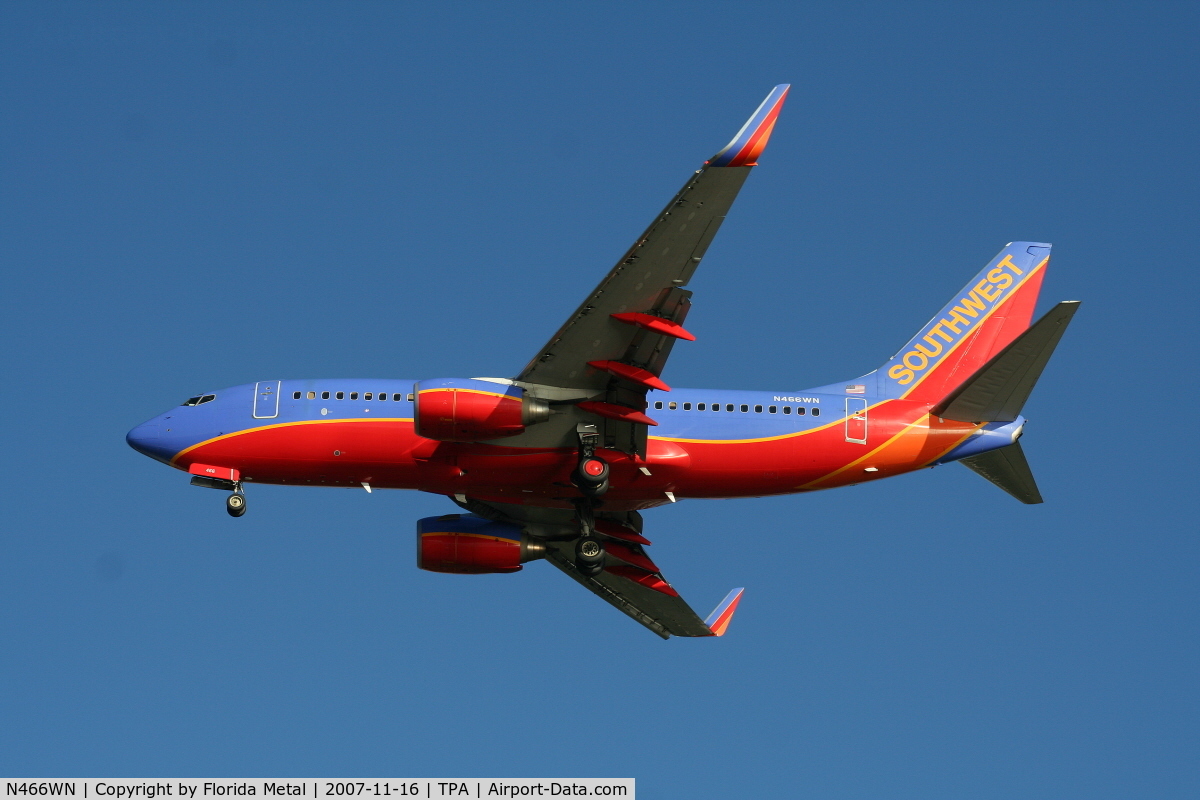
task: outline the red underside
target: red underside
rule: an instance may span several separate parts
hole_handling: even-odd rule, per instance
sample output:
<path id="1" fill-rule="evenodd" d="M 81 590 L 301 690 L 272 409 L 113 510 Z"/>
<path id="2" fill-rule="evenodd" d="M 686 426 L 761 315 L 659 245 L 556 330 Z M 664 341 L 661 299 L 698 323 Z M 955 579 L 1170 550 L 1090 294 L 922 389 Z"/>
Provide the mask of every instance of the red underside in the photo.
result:
<path id="1" fill-rule="evenodd" d="M 250 430 L 194 447 L 176 458 L 174 465 L 185 470 L 193 463 L 212 464 L 239 469 L 245 481 L 294 485 L 357 486 L 366 481 L 374 488 L 416 489 L 442 494 L 462 494 L 504 502 L 568 507 L 578 492 L 569 481 L 577 456 L 570 449 L 538 450 L 477 443 L 438 443 L 415 435 L 410 420 L 349 420 L 281 425 Z M 679 498 L 757 496 L 815 490 L 883 478 L 925 466 L 957 445 L 976 428 L 972 424 L 929 418 L 927 404 L 895 399 L 870 409 L 867 445 L 847 441 L 842 420 L 818 430 L 767 441 L 713 442 L 650 440 L 647 460 L 638 462 L 623 453 L 601 450 L 597 454 L 610 463 L 610 490 L 603 500 L 609 509 L 645 508 L 666 502 L 666 491 Z"/>

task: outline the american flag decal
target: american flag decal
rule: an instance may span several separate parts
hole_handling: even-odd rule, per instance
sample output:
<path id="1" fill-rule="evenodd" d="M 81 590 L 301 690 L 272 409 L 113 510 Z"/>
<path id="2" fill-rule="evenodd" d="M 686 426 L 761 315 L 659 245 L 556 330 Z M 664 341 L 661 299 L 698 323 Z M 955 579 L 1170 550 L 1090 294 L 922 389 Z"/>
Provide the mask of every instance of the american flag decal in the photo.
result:
<path id="1" fill-rule="evenodd" d="M 851 394 L 865 394 L 865 385 L 856 384 L 854 385 L 847 385 L 845 388 L 846 393 Z"/>

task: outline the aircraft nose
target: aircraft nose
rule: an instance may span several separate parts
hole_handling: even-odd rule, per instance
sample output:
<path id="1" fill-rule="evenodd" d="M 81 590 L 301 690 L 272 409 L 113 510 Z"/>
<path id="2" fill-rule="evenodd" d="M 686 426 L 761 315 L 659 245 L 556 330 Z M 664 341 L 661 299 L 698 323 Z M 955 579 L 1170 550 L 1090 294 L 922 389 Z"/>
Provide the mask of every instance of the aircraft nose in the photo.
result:
<path id="1" fill-rule="evenodd" d="M 156 460 L 168 462 L 173 453 L 169 443 L 166 439 L 169 435 L 165 433 L 161 418 L 155 418 L 134 428 L 127 433 L 126 440 L 130 447 L 140 453 Z"/>
<path id="2" fill-rule="evenodd" d="M 152 445 L 157 443 L 161 436 L 162 429 L 157 420 L 152 420 L 137 426 L 128 432 L 126 440 L 130 447 L 143 454 L 150 455 Z"/>

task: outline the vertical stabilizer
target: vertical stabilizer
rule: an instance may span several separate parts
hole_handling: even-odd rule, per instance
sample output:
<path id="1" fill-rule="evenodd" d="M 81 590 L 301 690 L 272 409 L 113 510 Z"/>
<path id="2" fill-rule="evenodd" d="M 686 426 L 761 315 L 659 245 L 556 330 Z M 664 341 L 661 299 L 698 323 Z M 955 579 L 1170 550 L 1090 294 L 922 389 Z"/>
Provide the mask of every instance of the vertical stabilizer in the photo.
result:
<path id="1" fill-rule="evenodd" d="M 978 274 L 893 357 L 878 371 L 881 393 L 884 397 L 903 398 L 926 402 L 938 402 L 969 378 L 1029 327 L 1050 253 L 1050 244 L 1014 241 L 1007 246 Z"/>

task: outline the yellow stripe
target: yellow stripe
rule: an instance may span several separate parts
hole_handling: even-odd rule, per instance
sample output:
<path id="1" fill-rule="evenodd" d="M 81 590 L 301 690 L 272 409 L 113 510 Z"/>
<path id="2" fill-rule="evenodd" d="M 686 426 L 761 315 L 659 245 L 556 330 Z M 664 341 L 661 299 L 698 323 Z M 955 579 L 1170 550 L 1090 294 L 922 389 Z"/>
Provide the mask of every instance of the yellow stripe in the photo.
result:
<path id="1" fill-rule="evenodd" d="M 242 435 L 268 430 L 293 426 L 321 424 L 365 422 L 412 422 L 413 418 L 367 418 L 359 419 L 334 419 L 312 420 L 272 424 L 219 435 L 188 447 L 176 454 L 171 460 L 170 465 L 174 466 L 178 459 L 200 447 L 219 441 Z"/>
<path id="2" fill-rule="evenodd" d="M 1007 296 L 1000 302 L 987 311 L 972 327 L 970 332 L 976 332 L 980 329 L 984 322 L 1016 294 L 1023 285 L 1028 280 L 1047 264 L 1049 257 L 1047 257 L 1021 279 Z M 950 356 L 954 352 L 964 343 L 973 337 L 965 334 L 950 347 L 939 360 L 937 364 L 930 366 L 919 379 L 902 394 L 900 399 L 904 399 L 911 393 L 942 364 L 946 363 Z"/>

